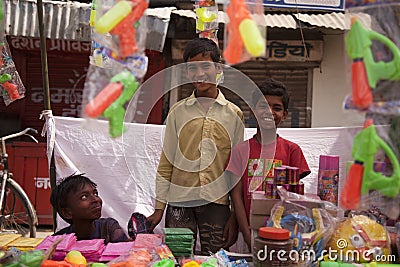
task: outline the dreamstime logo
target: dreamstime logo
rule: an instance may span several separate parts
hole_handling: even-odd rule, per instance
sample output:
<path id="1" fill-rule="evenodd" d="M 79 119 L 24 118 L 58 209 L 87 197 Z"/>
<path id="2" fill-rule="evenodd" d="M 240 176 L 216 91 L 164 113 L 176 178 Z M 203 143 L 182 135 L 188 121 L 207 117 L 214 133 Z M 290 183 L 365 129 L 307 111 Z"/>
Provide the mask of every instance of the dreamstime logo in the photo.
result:
<path id="1" fill-rule="evenodd" d="M 348 245 L 348 244 L 347 240 L 340 238 L 342 239 L 338 239 L 336 243 L 336 244 L 339 249 L 343 249 L 347 247 Z"/>
<path id="2" fill-rule="evenodd" d="M 139 145 L 150 158 L 154 158 L 153 162 L 157 163 L 159 155 L 154 155 L 155 146 L 161 145 L 162 136 L 155 137 L 148 128 L 144 127 L 145 132 L 141 133 L 127 131 L 122 136 L 124 157 L 131 175 L 131 179 L 128 183 L 133 184 L 143 193 L 162 201 L 181 203 L 185 206 L 196 206 L 209 202 L 213 202 L 227 194 L 241 178 L 237 177 L 233 183 L 232 178 L 224 175 L 220 156 L 228 158 L 230 149 L 238 142 L 238 125 L 242 123 L 241 118 L 234 112 L 228 113 L 223 109 L 219 109 L 220 115 L 213 110 L 215 106 L 211 106 L 208 112 L 201 112 L 200 98 L 189 101 L 176 103 L 170 110 L 169 114 L 176 113 L 174 119 L 167 118 L 168 123 L 175 132 L 164 132 L 163 149 L 163 158 L 172 165 L 165 168 L 165 172 L 157 174 L 157 186 L 149 182 L 149 174 L 144 172 L 140 165 L 141 159 L 134 157 L 135 135 L 142 134 L 146 143 Z M 141 92 L 152 91 L 153 102 L 140 104 L 148 107 L 148 114 L 144 114 L 148 118 L 157 101 L 170 92 L 183 85 L 191 83 L 199 88 L 206 88 L 208 84 L 217 84 L 216 75 L 223 73 L 224 79 L 223 88 L 233 92 L 247 104 L 254 113 L 252 99 L 253 92 L 258 90 L 260 96 L 258 101 L 265 101 L 264 106 L 269 107 L 257 85 L 247 76 L 241 72 L 227 65 L 207 62 L 195 62 L 194 65 L 186 63 L 175 65 L 155 74 L 141 85 L 126 109 L 126 116 L 132 117 L 132 114 L 137 113 L 137 97 Z M 164 175 L 172 170 L 170 166 L 174 166 L 174 175 L 184 177 L 186 181 L 176 183 Z M 152 88 L 156 85 L 163 85 L 167 79 L 171 84 L 155 96 Z M 275 152 L 275 148 L 267 150 L 263 147 L 261 153 L 262 157 L 272 159 Z M 188 182 L 187 177 L 194 177 L 192 173 L 200 173 L 200 185 Z M 275 131 L 271 131 L 272 137 L 262 137 L 274 139 Z M 256 115 L 256 120 L 260 124 L 261 119 Z M 215 72 L 209 71 L 214 64 Z M 274 130 L 275 124 L 269 120 Z M 205 131 L 206 126 L 211 128 Z M 244 164 L 247 165 L 247 158 Z M 199 133 L 204 135 L 199 137 Z M 184 145 L 182 140 L 186 140 Z M 153 164 L 155 169 L 157 164 Z"/>
<path id="3" fill-rule="evenodd" d="M 288 261 L 295 262 L 304 261 L 311 262 L 320 261 L 326 259 L 332 261 L 353 262 L 368 262 L 372 260 L 378 262 L 394 262 L 396 259 L 395 255 L 384 255 L 381 248 L 375 248 L 367 250 L 362 251 L 354 250 L 341 250 L 348 246 L 342 241 L 344 240 L 347 245 L 347 241 L 341 238 L 340 242 L 340 246 L 345 245 L 342 249 L 338 250 L 328 247 L 328 249 L 325 249 L 318 253 L 311 249 L 309 250 L 303 250 L 299 251 L 295 250 L 290 250 L 290 251 L 279 249 L 281 250 L 269 249 L 266 244 L 264 248 L 259 250 L 256 255 L 258 261 L 279 261 L 283 262 Z M 339 244 L 337 241 L 337 245 Z"/>

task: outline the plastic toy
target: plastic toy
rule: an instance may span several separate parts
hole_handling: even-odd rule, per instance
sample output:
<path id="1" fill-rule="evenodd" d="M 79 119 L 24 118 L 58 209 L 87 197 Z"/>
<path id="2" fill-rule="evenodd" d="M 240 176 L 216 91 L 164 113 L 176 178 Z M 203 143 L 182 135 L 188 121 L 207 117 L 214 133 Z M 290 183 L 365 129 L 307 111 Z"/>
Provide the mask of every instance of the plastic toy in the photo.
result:
<path id="1" fill-rule="evenodd" d="M 227 8 L 227 13 L 229 17 L 228 31 L 229 37 L 229 41 L 223 54 L 226 61 L 232 64 L 236 64 L 240 62 L 243 49 L 244 47 L 250 55 L 254 57 L 262 56 L 264 54 L 266 46 L 265 41 L 261 34 L 248 9 L 244 0 L 231 0 L 229 5 Z"/>
<path id="2" fill-rule="evenodd" d="M 126 1 L 122 0 L 124 1 L 119 1 L 116 5 L 102 16 L 98 20 L 95 24 L 95 28 L 98 33 L 104 34 L 109 32 L 114 35 L 118 36 L 120 48 L 119 53 L 121 57 L 126 57 L 131 55 L 136 52 L 137 52 L 138 48 L 136 44 L 135 36 L 136 30 L 136 23 L 144 13 L 148 6 L 148 2 L 145 0 L 138 0 Z"/>
<path id="3" fill-rule="evenodd" d="M 163 259 L 157 262 L 157 263 L 152 266 L 154 267 L 173 267 L 175 266 L 175 262 L 173 260 L 169 259 Z"/>
<path id="4" fill-rule="evenodd" d="M 21 254 L 19 261 L 20 266 L 33 267 L 40 267 L 42 262 L 44 258 L 44 253 L 40 250 L 34 250 L 32 251 L 27 251 Z"/>
<path id="5" fill-rule="evenodd" d="M 109 121 L 109 130 L 111 136 L 115 138 L 122 135 L 124 128 L 123 124 L 125 112 L 124 104 L 132 98 L 139 86 L 139 84 L 134 76 L 128 71 L 124 71 L 112 77 L 111 83 L 107 86 L 90 102 L 89 102 L 85 108 L 85 114 L 90 117 L 96 117 L 100 114 L 103 114 Z M 121 84 L 123 88 L 122 92 L 120 92 Z"/>
<path id="6" fill-rule="evenodd" d="M 21 97 L 18 91 L 18 86 L 9 82 L 12 80 L 12 76 L 9 74 L 5 73 L 0 76 L 0 82 L 1 84 L 5 89 L 9 96 L 11 100 L 15 100 L 21 98 Z"/>
<path id="7" fill-rule="evenodd" d="M 283 228 L 291 231 L 291 239 L 293 239 L 293 243 L 294 249 L 299 250 L 311 248 L 315 251 L 317 257 L 320 256 L 323 248 L 322 245 L 322 240 L 323 234 L 325 230 L 322 218 L 319 209 L 312 208 L 313 218 L 303 215 L 293 213 L 283 216 L 284 208 L 283 206 L 278 206 L 275 210 L 271 217 L 270 223 L 266 226 L 278 228 Z"/>
<path id="8" fill-rule="evenodd" d="M 48 260 L 44 260 L 42 263 L 41 267 L 73 267 L 73 265 L 65 261 L 60 261 Z"/>
<path id="9" fill-rule="evenodd" d="M 205 23 L 209 23 L 217 19 L 217 15 L 213 12 L 208 10 L 207 7 L 198 7 L 200 8 L 196 8 L 195 11 L 197 15 L 198 20 L 197 18 L 196 29 L 199 31 L 204 31 L 206 30 L 205 25 Z"/>
<path id="10" fill-rule="evenodd" d="M 76 250 L 71 250 L 73 251 L 68 252 L 64 260 L 68 263 L 75 267 L 75 266 L 79 267 L 80 266 L 86 266 L 86 262 L 87 263 L 85 258 L 80 252 Z"/>
<path id="11" fill-rule="evenodd" d="M 353 60 L 352 67 L 352 90 L 353 102 L 355 106 L 361 109 L 366 109 L 372 103 L 373 99 L 371 90 L 376 87 L 378 81 L 382 79 L 389 80 L 400 80 L 400 52 L 397 46 L 388 38 L 374 31 L 365 29 L 357 19 L 353 17 L 351 21 L 352 25 L 351 28 L 346 37 L 346 46 L 349 57 Z M 375 62 L 374 59 L 371 48 L 373 40 L 379 41 L 389 48 L 393 55 L 393 60 L 390 62 Z"/>
<path id="12" fill-rule="evenodd" d="M 390 250 L 390 239 L 388 234 L 383 226 L 363 215 L 357 215 L 347 219 L 339 224 L 336 228 L 327 246 L 331 248 L 332 251 L 337 251 L 337 255 L 333 254 L 331 256 L 336 258 L 341 261 L 346 262 L 364 263 L 373 261 L 378 254 L 381 260 L 389 258 Z"/>
<path id="13" fill-rule="evenodd" d="M 123 0 L 118 2 L 108 11 L 101 17 L 98 20 L 95 24 L 95 28 L 97 32 L 101 34 L 105 34 L 109 32 L 113 29 L 125 18 L 131 13 L 132 9 L 132 5 L 129 1 L 125 1 Z"/>
<path id="14" fill-rule="evenodd" d="M 376 132 L 376 129 L 371 120 L 366 120 L 363 130 L 356 135 L 353 142 L 352 152 L 352 156 L 355 160 L 350 169 L 346 183 L 341 195 L 340 201 L 341 205 L 347 209 L 355 209 L 358 207 L 360 200 L 360 195 L 365 195 L 371 190 L 375 190 L 387 197 L 394 197 L 398 195 L 400 188 L 400 168 L 399 163 L 392 149 L 386 144 L 384 140 L 380 138 Z M 381 149 L 384 151 L 392 163 L 393 167 L 393 174 L 389 177 L 387 177 L 381 173 L 374 171 L 374 155 Z"/>

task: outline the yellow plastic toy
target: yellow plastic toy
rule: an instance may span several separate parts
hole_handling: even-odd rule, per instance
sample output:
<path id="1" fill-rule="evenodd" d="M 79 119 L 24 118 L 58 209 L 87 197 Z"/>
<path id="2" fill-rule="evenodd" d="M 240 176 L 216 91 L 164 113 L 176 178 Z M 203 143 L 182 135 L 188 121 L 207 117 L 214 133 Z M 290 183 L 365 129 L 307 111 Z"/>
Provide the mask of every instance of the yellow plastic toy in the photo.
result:
<path id="1" fill-rule="evenodd" d="M 341 222 L 336 228 L 326 248 L 332 251 L 337 251 L 337 259 L 343 262 L 352 262 L 359 263 L 372 262 L 379 257 L 379 263 L 385 263 L 384 260 L 389 258 L 390 250 L 390 239 L 388 234 L 384 227 L 376 222 L 363 215 L 358 215 Z"/>
<path id="2" fill-rule="evenodd" d="M 64 260 L 69 263 L 73 265 L 74 266 L 86 266 L 87 263 L 85 258 L 81 253 L 81 252 L 75 250 L 71 250 L 73 251 L 68 252 Z"/>

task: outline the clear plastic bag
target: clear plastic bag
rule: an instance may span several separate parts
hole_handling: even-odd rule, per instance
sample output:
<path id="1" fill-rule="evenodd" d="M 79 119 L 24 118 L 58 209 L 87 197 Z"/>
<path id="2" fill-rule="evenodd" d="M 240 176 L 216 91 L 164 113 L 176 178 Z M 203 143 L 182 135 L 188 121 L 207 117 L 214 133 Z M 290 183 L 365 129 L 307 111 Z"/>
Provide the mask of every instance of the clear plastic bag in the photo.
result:
<path id="1" fill-rule="evenodd" d="M 14 63 L 12 59 L 10 50 L 5 38 L 4 38 L 2 43 L 0 45 L 2 53 L 0 61 L 0 93 L 6 105 L 8 105 L 12 102 L 19 99 L 23 98 L 25 95 L 25 88 L 17 71 Z"/>
<path id="2" fill-rule="evenodd" d="M 351 95 L 347 96 L 344 102 L 344 109 L 352 109 L 366 116 L 365 126 L 354 138 L 352 146 L 352 156 L 354 160 L 349 169 L 345 186 L 340 197 L 342 208 L 354 210 L 367 210 L 373 208 L 377 208 L 390 218 L 395 219 L 400 215 L 399 199 L 400 185 L 400 167 L 399 163 L 400 139 L 398 134 L 400 123 L 400 96 L 399 92 L 400 86 L 400 36 L 398 11 L 400 13 L 400 2 L 384 0 L 375 2 L 369 1 L 362 2 L 354 1 L 347 1 L 347 16 L 351 17 L 351 28 L 346 35 L 347 62 L 351 69 Z M 383 151 L 383 160 L 388 168 L 383 172 L 374 170 L 374 163 Z"/>
<path id="3" fill-rule="evenodd" d="M 291 238 L 294 242 L 294 249 L 298 251 L 297 262 L 307 266 L 312 266 L 323 256 L 324 250 L 335 228 L 336 222 L 335 216 L 337 213 L 337 208 L 332 203 L 286 191 L 283 187 L 278 187 L 278 191 L 281 201 L 274 205 L 269 219 L 266 226 L 286 229 L 291 232 Z"/>
<path id="4" fill-rule="evenodd" d="M 266 45 L 266 26 L 264 14 L 263 3 L 261 0 L 230 0 L 229 4 L 225 4 L 225 10 L 229 18 L 229 23 L 225 29 L 225 45 L 223 55 L 226 62 L 228 64 L 234 65 L 247 60 L 253 57 L 260 57 L 265 55 Z"/>

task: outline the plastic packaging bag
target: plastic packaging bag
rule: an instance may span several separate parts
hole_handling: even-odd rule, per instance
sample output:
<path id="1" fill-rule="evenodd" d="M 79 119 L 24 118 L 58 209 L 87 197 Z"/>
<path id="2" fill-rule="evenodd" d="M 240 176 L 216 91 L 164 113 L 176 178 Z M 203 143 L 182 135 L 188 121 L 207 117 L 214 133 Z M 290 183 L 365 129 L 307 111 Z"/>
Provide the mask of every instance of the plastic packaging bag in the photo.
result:
<path id="1" fill-rule="evenodd" d="M 364 129 L 359 132 L 353 140 L 352 155 L 354 162 L 350 167 L 345 186 L 340 197 L 341 206 L 346 209 L 359 210 L 367 210 L 371 208 L 378 208 L 390 218 L 395 219 L 400 215 L 399 201 L 400 181 L 400 166 L 398 161 L 400 154 L 400 140 L 398 136 L 400 112 L 400 58 L 399 41 L 400 37 L 398 12 L 400 11 L 400 2 L 384 0 L 375 2 L 371 1 L 360 2 L 356 1 L 348 1 L 346 12 L 351 18 L 351 28 L 346 35 L 347 59 L 349 70 L 351 65 L 351 87 L 352 93 L 345 99 L 344 104 L 345 109 L 352 109 L 358 112 L 365 113 L 366 117 Z M 387 170 L 383 172 L 374 170 L 374 163 L 382 150 L 384 154 L 384 160 L 387 166 Z M 377 127 L 380 125 L 390 125 L 390 127 Z"/>
<path id="2" fill-rule="evenodd" d="M 0 48 L 2 52 L 0 63 L 0 93 L 6 105 L 8 105 L 12 102 L 25 96 L 25 88 L 17 71 L 14 63 L 11 57 L 11 53 L 8 45 L 4 37 L 3 42 L 0 44 Z"/>
<path id="3" fill-rule="evenodd" d="M 335 228 L 336 220 L 332 214 L 336 214 L 337 210 L 332 203 L 301 195 L 286 191 L 283 187 L 278 187 L 278 192 L 281 198 L 280 202 L 274 205 L 269 219 L 266 226 L 286 229 L 291 232 L 291 238 L 294 242 L 294 249 L 299 252 L 298 262 L 304 263 L 304 266 L 313 266 L 319 258 L 323 256 L 323 251 L 330 238 Z"/>
<path id="4" fill-rule="evenodd" d="M 260 57 L 265 55 L 266 45 L 266 27 L 262 0 L 230 0 L 229 4 L 224 6 L 229 18 L 229 23 L 225 29 L 225 45 L 223 55 L 226 63 L 234 65 L 247 60 L 253 57 Z"/>

